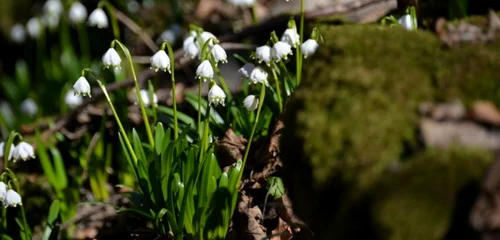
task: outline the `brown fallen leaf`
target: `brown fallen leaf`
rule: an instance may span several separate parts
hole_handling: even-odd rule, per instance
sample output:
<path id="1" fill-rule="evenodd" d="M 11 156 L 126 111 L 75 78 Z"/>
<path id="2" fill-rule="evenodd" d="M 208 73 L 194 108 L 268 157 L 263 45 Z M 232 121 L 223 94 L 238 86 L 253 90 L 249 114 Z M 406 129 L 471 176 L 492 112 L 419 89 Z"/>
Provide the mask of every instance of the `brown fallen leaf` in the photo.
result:
<path id="1" fill-rule="evenodd" d="M 238 159 L 242 159 L 246 146 L 247 140 L 242 137 L 236 135 L 231 126 L 226 131 L 223 138 L 220 140 L 216 140 L 215 145 L 215 149 L 216 153 L 219 157 L 218 156 L 219 165 L 223 168 L 231 165 L 237 161 Z"/>

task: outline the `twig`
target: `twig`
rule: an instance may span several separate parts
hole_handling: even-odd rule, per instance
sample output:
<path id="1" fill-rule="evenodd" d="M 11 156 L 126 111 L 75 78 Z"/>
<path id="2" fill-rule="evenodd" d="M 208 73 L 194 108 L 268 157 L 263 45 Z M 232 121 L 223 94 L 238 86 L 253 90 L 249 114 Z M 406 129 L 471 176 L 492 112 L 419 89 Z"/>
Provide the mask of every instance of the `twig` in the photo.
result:
<path id="1" fill-rule="evenodd" d="M 153 52 L 159 51 L 159 47 L 157 45 L 145 31 L 131 19 L 123 13 L 120 11 L 115 9 L 115 14 L 116 18 L 126 26 L 133 32 L 139 36 L 149 49 Z"/>

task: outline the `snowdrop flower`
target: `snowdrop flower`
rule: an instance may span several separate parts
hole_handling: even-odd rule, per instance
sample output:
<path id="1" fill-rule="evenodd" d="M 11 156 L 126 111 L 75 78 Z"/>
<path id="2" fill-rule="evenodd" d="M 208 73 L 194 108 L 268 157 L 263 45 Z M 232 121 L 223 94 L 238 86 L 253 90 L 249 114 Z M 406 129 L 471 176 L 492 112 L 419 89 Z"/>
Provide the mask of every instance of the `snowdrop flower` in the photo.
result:
<path id="1" fill-rule="evenodd" d="M 213 39 L 214 40 L 210 42 L 209 45 L 211 48 L 214 44 L 214 42 L 217 43 L 218 41 L 214 34 L 213 34 L 209 32 L 205 31 L 200 34 L 201 40 L 201 41 L 204 45 L 209 39 Z"/>
<path id="2" fill-rule="evenodd" d="M 287 56 L 292 54 L 291 46 L 284 42 L 280 41 L 276 43 L 275 43 L 271 51 L 271 55 L 274 61 L 278 62 L 283 59 L 286 60 L 287 60 Z"/>
<path id="3" fill-rule="evenodd" d="M 209 91 L 208 94 L 209 105 L 214 104 L 214 106 L 218 106 L 220 104 L 223 106 L 225 106 L 224 100 L 225 102 L 226 95 L 222 89 L 217 85 L 216 84 L 212 86 Z"/>
<path id="4" fill-rule="evenodd" d="M 24 100 L 21 105 L 21 112 L 28 115 L 28 116 L 32 117 L 37 114 L 38 108 L 38 107 L 36 103 L 33 99 L 29 98 L 28 98 Z"/>
<path id="5" fill-rule="evenodd" d="M 81 76 L 75 83 L 73 86 L 73 89 L 76 95 L 88 96 L 91 97 L 91 90 L 90 85 L 86 78 L 83 76 Z"/>
<path id="6" fill-rule="evenodd" d="M 143 102 L 143 104 L 147 107 L 149 107 L 151 103 L 150 95 L 148 90 L 142 89 L 141 91 L 140 89 L 141 98 Z M 154 106 L 157 106 L 158 100 L 157 96 L 154 92 L 153 95 L 153 102 Z M 138 105 L 138 98 L 134 104 L 137 105 Z"/>
<path id="7" fill-rule="evenodd" d="M 29 144 L 25 142 L 21 142 L 14 148 L 13 157 L 13 161 L 15 162 L 18 160 L 23 160 L 25 161 L 30 158 L 35 158 L 34 152 L 34 148 Z"/>
<path id="8" fill-rule="evenodd" d="M 249 111 L 253 111 L 257 109 L 259 103 L 259 99 L 254 96 L 256 95 L 250 95 L 246 97 L 243 102 L 244 107 Z"/>
<path id="9" fill-rule="evenodd" d="M 170 67 L 170 59 L 169 57 L 164 50 L 159 50 L 158 52 L 153 55 L 150 59 L 151 63 L 151 69 L 153 69 L 156 71 L 158 71 L 160 69 L 164 71 L 168 71 L 171 72 Z"/>
<path id="10" fill-rule="evenodd" d="M 108 26 L 108 19 L 104 11 L 100 8 L 96 8 L 95 10 L 90 13 L 88 20 L 88 24 L 91 26 L 95 26 L 99 28 L 107 28 Z"/>
<path id="11" fill-rule="evenodd" d="M 228 2 L 235 6 L 249 7 L 254 5 L 255 4 L 255 0 L 228 0 Z"/>
<path id="12" fill-rule="evenodd" d="M 189 36 L 184 40 L 183 44 L 183 48 L 184 54 L 192 59 L 199 55 L 200 51 L 200 49 L 195 41 L 196 41 L 196 38 L 193 36 Z"/>
<path id="13" fill-rule="evenodd" d="M 295 28 L 290 28 L 286 29 L 281 38 L 281 41 L 286 43 L 293 47 L 298 47 L 300 44 L 300 36 Z"/>
<path id="14" fill-rule="evenodd" d="M 0 182 L 0 201 L 3 201 L 5 199 L 7 191 L 7 187 L 5 183 L 4 182 Z"/>
<path id="15" fill-rule="evenodd" d="M 49 0 L 45 2 L 44 7 L 44 13 L 47 15 L 60 16 L 60 15 L 63 11 L 63 5 L 61 1 L 59 0 Z"/>
<path id="16" fill-rule="evenodd" d="M 81 95 L 76 95 L 74 90 L 72 89 L 68 91 L 65 96 L 65 103 L 72 109 L 76 108 L 77 107 L 81 104 L 83 103 L 83 99 Z"/>
<path id="17" fill-rule="evenodd" d="M 268 85 L 268 80 L 267 82 L 268 74 L 268 73 L 263 70 L 263 69 L 259 67 L 255 67 L 252 71 L 249 78 L 250 78 L 251 83 L 255 84 L 260 83 L 262 83 Z"/>
<path id="18" fill-rule="evenodd" d="M 114 48 L 109 48 L 103 56 L 102 59 L 103 63 L 105 68 L 114 67 L 112 68 L 119 69 L 120 67 L 121 59 L 117 52 Z"/>
<path id="19" fill-rule="evenodd" d="M 16 207 L 18 205 L 22 205 L 21 198 L 19 194 L 13 190 L 11 189 L 9 189 L 6 193 L 6 195 L 3 201 L 4 203 L 4 207 L 8 207 L 8 206 L 12 207 Z"/>
<path id="20" fill-rule="evenodd" d="M 215 60 L 215 61 L 216 66 L 219 61 L 223 63 L 227 63 L 227 55 L 224 49 L 218 44 L 217 44 L 212 47 L 211 52 Z"/>
<path id="21" fill-rule="evenodd" d="M 20 23 L 16 24 L 11 28 L 10 35 L 12 40 L 17 43 L 23 43 L 25 40 L 25 35 L 26 35 L 24 27 Z"/>
<path id="22" fill-rule="evenodd" d="M 5 142 L 0 142 L 0 157 L 4 157 L 5 146 Z M 12 143 L 9 151 L 8 161 L 9 160 L 11 160 L 13 155 L 13 152 L 15 147 Z"/>
<path id="23" fill-rule="evenodd" d="M 316 40 L 312 39 L 309 39 L 302 43 L 300 47 L 302 52 L 304 56 L 304 58 L 306 58 L 311 55 L 315 53 L 319 46 L 319 45 Z"/>
<path id="24" fill-rule="evenodd" d="M 206 81 L 212 79 L 214 74 L 214 71 L 209 60 L 204 60 L 198 67 L 196 71 L 196 78 L 200 79 L 200 78 L 204 80 L 202 81 Z"/>
<path id="25" fill-rule="evenodd" d="M 29 19 L 26 25 L 26 29 L 29 36 L 34 39 L 38 38 L 40 36 L 42 29 L 42 23 L 40 19 L 35 17 Z"/>
<path id="26" fill-rule="evenodd" d="M 87 17 L 87 10 L 83 4 L 79 2 L 74 2 L 71 6 L 69 12 L 69 20 L 73 23 L 80 23 L 85 21 Z"/>
<path id="27" fill-rule="evenodd" d="M 264 46 L 258 47 L 256 49 L 255 56 L 257 59 L 259 63 L 264 62 L 268 65 L 271 60 L 271 49 L 269 46 L 265 45 Z"/>
<path id="28" fill-rule="evenodd" d="M 413 25 L 413 20 L 410 14 L 407 14 L 398 19 L 399 24 L 404 28 L 408 30 L 414 30 L 415 28 L 414 23 Z"/>
<path id="29" fill-rule="evenodd" d="M 241 76 L 243 78 L 248 78 L 255 67 L 255 65 L 251 63 L 246 63 L 245 65 L 238 70 L 238 72 Z"/>

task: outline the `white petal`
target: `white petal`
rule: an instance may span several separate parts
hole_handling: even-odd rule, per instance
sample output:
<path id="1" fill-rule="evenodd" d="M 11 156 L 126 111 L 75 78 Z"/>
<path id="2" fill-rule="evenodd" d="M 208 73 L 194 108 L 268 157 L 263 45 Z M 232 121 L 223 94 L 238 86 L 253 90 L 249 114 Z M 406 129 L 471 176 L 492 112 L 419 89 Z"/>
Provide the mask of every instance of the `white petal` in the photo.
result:
<path id="1" fill-rule="evenodd" d="M 209 105 L 213 104 L 217 107 L 220 103 L 223 106 L 225 106 L 224 100 L 225 102 L 226 95 L 222 89 L 217 85 L 213 85 L 210 89 L 208 93 L 208 95 Z"/>
<path id="2" fill-rule="evenodd" d="M 105 68 L 113 67 L 117 69 L 121 68 L 120 67 L 121 59 L 120 57 L 114 48 L 109 48 L 105 54 L 103 55 L 102 60 Z"/>
<path id="3" fill-rule="evenodd" d="M 22 205 L 21 198 L 19 194 L 13 190 L 11 189 L 9 189 L 6 193 L 6 195 L 4 201 L 4 207 L 11 206 L 11 207 L 15 207 L 18 205 Z"/>
<path id="4" fill-rule="evenodd" d="M 87 10 L 84 5 L 79 2 L 74 2 L 71 6 L 69 11 L 69 15 L 68 17 L 71 22 L 75 23 L 79 23 L 84 22 L 87 16 Z"/>
<path id="5" fill-rule="evenodd" d="M 96 26 L 99 28 L 107 28 L 108 26 L 108 20 L 107 16 L 104 11 L 100 8 L 96 8 L 89 16 L 88 23 L 91 26 Z"/>
<path id="6" fill-rule="evenodd" d="M 77 95 L 89 96 L 90 98 L 91 94 L 91 90 L 90 85 L 86 79 L 85 77 L 81 76 L 75 83 L 73 86 L 73 88 L 74 90 Z"/>
<path id="7" fill-rule="evenodd" d="M 170 59 L 169 57 L 164 50 L 159 50 L 158 52 L 154 54 L 151 58 L 151 68 L 155 70 L 156 72 L 159 68 L 160 69 L 164 71 L 168 70 L 170 73 Z"/>
<path id="8" fill-rule="evenodd" d="M 243 78 L 248 78 L 255 67 L 255 65 L 251 63 L 246 63 L 245 65 L 238 70 L 238 72 L 241 76 Z"/>
<path id="9" fill-rule="evenodd" d="M 248 111 L 253 111 L 257 109 L 259 101 L 259 99 L 254 96 L 256 95 L 249 95 L 244 99 L 243 104 Z"/>
<path id="10" fill-rule="evenodd" d="M 196 74 L 197 78 L 200 78 L 204 80 L 205 81 L 213 78 L 214 73 L 213 69 L 209 60 L 204 60 L 198 67 L 196 71 Z"/>

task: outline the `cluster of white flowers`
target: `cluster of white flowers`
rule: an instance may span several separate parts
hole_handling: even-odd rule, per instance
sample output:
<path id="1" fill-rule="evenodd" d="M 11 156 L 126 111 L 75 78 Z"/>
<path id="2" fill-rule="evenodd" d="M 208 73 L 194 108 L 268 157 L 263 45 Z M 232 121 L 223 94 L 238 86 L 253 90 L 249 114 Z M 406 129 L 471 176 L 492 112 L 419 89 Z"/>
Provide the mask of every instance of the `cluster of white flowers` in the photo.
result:
<path id="1" fill-rule="evenodd" d="M 12 189 L 8 189 L 8 187 L 4 182 L 0 182 L 0 201 L 1 201 L 4 208 L 11 207 L 17 207 L 18 205 L 22 205 L 21 197 L 20 196 L 17 192 Z"/>
<path id="2" fill-rule="evenodd" d="M 14 162 L 21 160 L 25 161 L 32 158 L 35 158 L 34 152 L 34 148 L 29 144 L 23 141 L 16 145 L 15 147 L 14 144 L 11 144 L 9 152 L 7 159 L 8 161 L 12 160 Z M 6 149 L 5 142 L 0 142 L 0 157 L 4 159 Z"/>
<path id="3" fill-rule="evenodd" d="M 250 7 L 254 5 L 255 4 L 255 0 L 228 0 L 228 2 L 235 6 Z"/>

